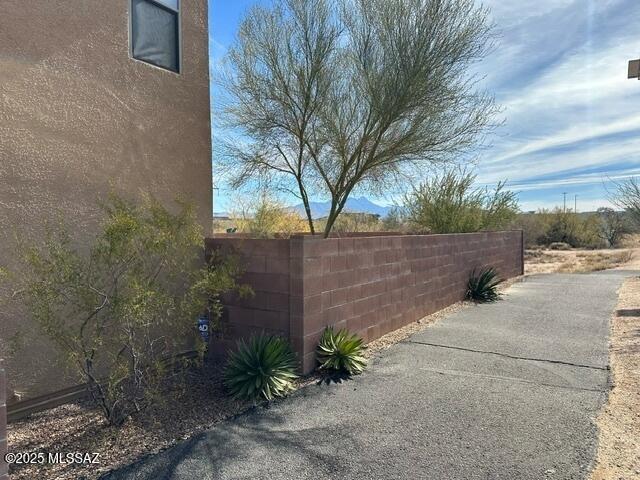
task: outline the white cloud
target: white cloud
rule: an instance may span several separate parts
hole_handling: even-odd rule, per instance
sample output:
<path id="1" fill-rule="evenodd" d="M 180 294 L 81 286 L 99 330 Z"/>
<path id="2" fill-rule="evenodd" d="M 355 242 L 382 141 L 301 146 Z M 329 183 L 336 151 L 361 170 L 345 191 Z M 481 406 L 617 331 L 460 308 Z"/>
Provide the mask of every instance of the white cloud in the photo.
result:
<path id="1" fill-rule="evenodd" d="M 640 117 L 633 112 L 640 101 L 640 82 L 626 79 L 626 61 L 638 55 L 635 22 L 640 10 L 640 3 L 627 0 L 545 0 L 535 3 L 520 1 L 505 2 L 493 0 L 487 3 L 492 8 L 498 26 L 504 33 L 502 43 L 484 66 L 487 71 L 487 89 L 495 93 L 504 110 L 506 125 L 499 131 L 492 148 L 487 150 L 480 163 L 479 180 L 488 183 L 507 178 L 521 182 L 531 190 L 567 185 L 596 184 L 609 172 L 640 173 L 640 169 L 624 169 L 625 165 L 637 162 L 640 149 L 640 134 L 637 139 L 632 133 L 640 130 Z M 535 177 L 546 176 L 554 180 L 534 181 Z M 602 188 L 600 201 L 604 202 L 606 192 Z M 588 168 L 592 173 L 580 172 Z"/>

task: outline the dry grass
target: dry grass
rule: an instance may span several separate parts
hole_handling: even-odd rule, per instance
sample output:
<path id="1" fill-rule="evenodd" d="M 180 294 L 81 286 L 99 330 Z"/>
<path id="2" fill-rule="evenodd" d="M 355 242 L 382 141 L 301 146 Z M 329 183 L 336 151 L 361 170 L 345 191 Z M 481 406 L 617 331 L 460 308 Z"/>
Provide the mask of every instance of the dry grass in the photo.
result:
<path id="1" fill-rule="evenodd" d="M 575 257 L 575 260 L 564 264 L 558 271 L 564 273 L 591 272 L 604 270 L 621 266 L 631 261 L 633 254 L 631 250 L 623 250 L 617 251 L 606 252 L 598 251 L 590 253 L 582 252 L 578 252 Z"/>
<path id="2" fill-rule="evenodd" d="M 638 255 L 638 251 L 634 249 L 610 250 L 563 250 L 534 249 L 525 251 L 525 274 L 546 273 L 577 273 L 590 272 L 620 267 L 630 263 Z"/>
<path id="3" fill-rule="evenodd" d="M 636 248 L 640 248 L 640 234 L 630 234 L 625 236 L 621 242 L 621 247 L 624 248 L 628 248 L 632 249 Z"/>
<path id="4" fill-rule="evenodd" d="M 613 387 L 609 395 L 608 401 L 598 418 L 597 422 L 600 430 L 597 463 L 592 475 L 592 480 L 633 479 L 640 479 L 640 374 L 640 300 L 640 276 L 626 280 L 621 289 L 617 309 L 612 320 L 610 351 L 610 360 L 613 377 Z"/>

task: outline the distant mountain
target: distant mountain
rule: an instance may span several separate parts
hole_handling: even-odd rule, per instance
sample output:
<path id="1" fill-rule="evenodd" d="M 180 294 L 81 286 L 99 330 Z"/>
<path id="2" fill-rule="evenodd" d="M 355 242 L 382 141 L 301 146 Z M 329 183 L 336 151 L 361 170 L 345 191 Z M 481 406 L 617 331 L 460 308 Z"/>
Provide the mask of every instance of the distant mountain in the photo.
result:
<path id="1" fill-rule="evenodd" d="M 357 197 L 355 198 L 349 198 L 346 203 L 345 207 L 343 211 L 353 213 L 367 213 L 380 215 L 382 217 L 386 216 L 391 209 L 391 207 L 387 207 L 376 204 L 365 197 Z M 318 218 L 327 216 L 331 208 L 331 204 L 330 200 L 325 202 L 310 202 L 310 206 L 313 218 Z M 300 204 L 293 207 L 296 211 L 303 215 L 305 214 L 304 206 Z"/>

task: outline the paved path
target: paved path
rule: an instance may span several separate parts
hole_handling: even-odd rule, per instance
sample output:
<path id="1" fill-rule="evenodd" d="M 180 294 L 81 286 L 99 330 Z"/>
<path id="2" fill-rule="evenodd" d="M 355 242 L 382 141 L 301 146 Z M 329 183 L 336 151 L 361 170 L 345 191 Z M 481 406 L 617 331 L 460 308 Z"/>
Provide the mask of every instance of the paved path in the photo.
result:
<path id="1" fill-rule="evenodd" d="M 607 353 L 609 321 L 622 279 L 633 272 L 610 271 L 594 274 L 540 275 L 514 285 L 500 303 L 465 308 L 392 348 L 373 361 L 367 373 L 342 384 L 311 386 L 267 409 L 261 408 L 223 423 L 208 432 L 111 475 L 110 479 L 430 479 L 585 479 L 594 458 L 597 438 L 594 420 L 605 399 L 608 386 Z"/>

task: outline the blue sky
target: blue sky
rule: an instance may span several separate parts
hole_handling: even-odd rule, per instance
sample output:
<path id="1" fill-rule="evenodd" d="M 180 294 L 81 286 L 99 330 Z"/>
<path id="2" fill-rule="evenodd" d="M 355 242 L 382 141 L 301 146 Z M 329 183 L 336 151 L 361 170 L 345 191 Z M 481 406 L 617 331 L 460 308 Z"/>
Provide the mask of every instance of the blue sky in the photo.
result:
<path id="1" fill-rule="evenodd" d="M 640 1 L 631 0 L 487 0 L 481 3 L 489 8 L 500 36 L 494 52 L 477 67 L 484 76 L 483 85 L 503 107 L 502 116 L 505 123 L 490 138 L 491 145 L 481 151 L 477 170 L 479 183 L 490 185 L 506 178 L 509 188 L 519 193 L 521 208 L 525 211 L 562 205 L 562 192 L 567 192 L 568 203 L 573 206 L 574 195 L 578 196 L 578 211 L 591 210 L 608 204 L 606 198 L 611 179 L 620 179 L 640 174 L 640 115 L 636 110 L 640 105 L 640 81 L 626 79 L 627 60 L 640 57 L 640 32 L 637 26 L 640 18 Z M 239 21 L 246 10 L 255 0 L 210 0 L 210 55 L 213 70 L 233 40 Z M 233 195 L 222 184 L 215 200 L 215 211 L 226 210 Z M 379 203 L 388 203 L 393 199 L 378 199 Z M 216 97 L 215 88 L 212 92 L 212 103 Z"/>

